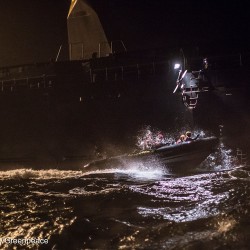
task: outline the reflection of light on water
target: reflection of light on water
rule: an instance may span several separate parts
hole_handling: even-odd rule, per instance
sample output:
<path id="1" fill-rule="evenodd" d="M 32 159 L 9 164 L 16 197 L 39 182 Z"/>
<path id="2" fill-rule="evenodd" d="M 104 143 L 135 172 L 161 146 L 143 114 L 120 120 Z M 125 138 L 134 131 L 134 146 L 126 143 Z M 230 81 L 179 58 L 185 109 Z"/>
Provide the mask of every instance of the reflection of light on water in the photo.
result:
<path id="1" fill-rule="evenodd" d="M 204 218 L 208 218 L 220 214 L 220 210 L 217 204 L 221 204 L 225 200 L 229 198 L 229 192 L 225 192 L 217 194 L 212 190 L 214 177 L 218 183 L 220 180 L 216 179 L 216 174 L 210 176 L 204 175 L 205 180 L 201 174 L 194 177 L 174 178 L 160 181 L 150 187 L 136 186 L 129 187 L 135 192 L 142 193 L 165 201 L 165 206 L 159 207 L 138 207 L 138 213 L 145 217 L 151 217 L 159 219 L 164 219 L 177 222 L 184 222 L 193 221 Z"/>
<path id="2" fill-rule="evenodd" d="M 138 208 L 138 212 L 145 217 L 152 216 L 156 218 L 170 220 L 170 221 L 181 222 L 195 221 L 199 219 L 202 219 L 212 217 L 216 215 L 220 214 L 220 210 L 216 209 L 215 203 L 216 204 L 221 203 L 227 196 L 227 194 L 220 194 L 222 195 L 217 195 L 210 199 L 203 202 L 198 202 L 193 209 L 183 206 L 172 208 L 167 207 L 163 208 L 150 208 L 140 207 Z M 212 209 L 208 208 L 210 207 L 214 207 Z"/>
<path id="3" fill-rule="evenodd" d="M 165 171 L 158 166 L 158 168 L 154 167 L 147 167 L 142 164 L 132 163 L 134 164 L 127 164 L 126 168 L 117 168 L 100 170 L 90 171 L 82 174 L 81 177 L 100 175 L 111 174 L 115 177 L 115 180 L 122 180 L 126 179 L 126 181 L 130 180 L 135 181 L 153 181 L 162 179 L 165 175 Z M 128 185 L 114 184 L 102 184 L 101 189 L 95 186 L 96 190 L 89 189 L 89 185 L 85 187 L 77 187 L 69 191 L 69 194 L 84 196 L 106 195 L 112 193 L 119 192 Z M 101 178 L 95 178 L 96 179 L 101 180 Z"/>
<path id="4" fill-rule="evenodd" d="M 72 171 L 68 170 L 66 171 L 55 169 L 43 170 L 23 169 L 15 169 L 17 170 L 1 171 L 0 172 L 0 180 L 7 179 L 45 179 L 43 180 L 50 179 L 59 179 L 79 177 L 82 173 L 81 171 Z"/>
<path id="5" fill-rule="evenodd" d="M 73 208 L 64 202 L 71 197 L 66 195 L 61 192 L 55 192 L 45 188 L 40 189 L 41 187 L 38 181 L 26 181 L 26 180 L 35 178 L 40 181 L 39 176 L 43 177 L 50 174 L 50 178 L 57 176 L 57 178 L 62 179 L 58 176 L 65 177 L 65 172 L 59 174 L 57 170 L 42 171 L 24 170 L 16 170 L 14 171 L 4 171 L 0 172 L 0 178 L 5 185 L 0 185 L 0 189 L 1 193 L 0 202 L 2 208 L 1 215 L 1 228 L 0 237 L 4 238 L 17 239 L 19 238 L 24 239 L 47 239 L 49 242 L 52 235 L 60 235 L 64 229 L 70 227 L 77 218 L 73 215 Z M 29 245 L 20 247 L 12 246 L 4 243 L 0 248 L 3 249 L 40 249 L 38 245 L 30 243 Z M 10 182 L 6 181 L 10 178 Z"/>
<path id="6" fill-rule="evenodd" d="M 47 239 L 49 243 L 50 236 L 54 235 L 61 234 L 63 230 L 73 224 L 77 217 L 71 218 L 64 218 L 59 215 L 53 219 L 55 221 L 42 221 L 38 218 L 33 219 L 32 214 L 30 216 L 26 216 L 26 220 L 22 222 L 20 221 L 20 217 L 25 217 L 24 213 L 19 211 L 12 215 L 5 215 L 9 219 L 5 228 L 6 234 L 2 233 L 1 236 L 3 238 L 16 239 L 20 238 L 27 239 L 37 238 L 38 239 Z M 20 248 L 21 249 L 39 249 L 37 244 L 31 243 L 24 248 Z M 19 248 L 10 248 L 10 245 L 4 242 L 1 249 L 19 249 Z M 65 213 L 65 208 L 61 213 Z M 12 220 L 8 217 L 12 216 Z"/>
<path id="7" fill-rule="evenodd" d="M 219 233 L 225 233 L 231 230 L 235 227 L 236 223 L 235 219 L 226 219 L 222 221 L 219 221 L 218 224 L 218 229 L 217 229 Z"/>
<path id="8" fill-rule="evenodd" d="M 124 169 L 124 167 L 120 168 L 105 169 L 101 169 L 93 171 L 83 172 L 79 170 L 78 171 L 68 170 L 60 170 L 56 169 L 42 170 L 24 169 L 20 169 L 5 171 L 0 171 L 0 180 L 9 179 L 38 179 L 42 180 L 57 179 L 79 178 L 85 176 L 96 174 L 108 174 L 117 173 L 126 174 L 132 176 L 136 178 L 155 179 L 159 178 L 167 173 L 158 166 L 154 166 L 150 167 L 146 166 L 140 163 L 129 164 L 129 162 Z"/>
<path id="9" fill-rule="evenodd" d="M 81 187 L 77 187 L 73 189 L 69 190 L 69 194 L 72 195 L 76 195 L 85 196 L 83 197 L 98 195 L 98 196 L 102 195 L 104 196 L 109 194 L 110 193 L 114 193 L 121 190 L 124 187 L 117 186 L 115 187 L 107 187 L 100 189 L 102 190 L 98 190 L 92 191 L 84 189 L 86 188 Z"/>

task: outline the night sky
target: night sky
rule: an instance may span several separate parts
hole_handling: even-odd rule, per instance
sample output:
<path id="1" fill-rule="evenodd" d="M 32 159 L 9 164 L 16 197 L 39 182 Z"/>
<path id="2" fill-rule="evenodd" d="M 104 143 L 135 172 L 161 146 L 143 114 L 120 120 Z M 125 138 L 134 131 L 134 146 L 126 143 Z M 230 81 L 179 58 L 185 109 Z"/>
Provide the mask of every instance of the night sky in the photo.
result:
<path id="1" fill-rule="evenodd" d="M 109 40 L 123 40 L 128 50 L 133 50 L 151 48 L 182 48 L 187 51 L 196 50 L 202 55 L 224 53 L 228 54 L 240 52 L 245 53 L 249 53 L 250 49 L 250 37 L 249 33 L 250 15 L 245 1 L 238 1 L 233 2 L 225 1 L 166 0 L 89 0 L 97 12 L 103 25 Z M 59 48 L 62 43 L 63 49 L 60 60 L 65 59 L 67 54 L 67 22 L 66 18 L 71 0 L 11 0 L 11 1 L 0 1 L 0 66 L 18 65 L 24 63 L 44 62 L 56 57 Z"/>

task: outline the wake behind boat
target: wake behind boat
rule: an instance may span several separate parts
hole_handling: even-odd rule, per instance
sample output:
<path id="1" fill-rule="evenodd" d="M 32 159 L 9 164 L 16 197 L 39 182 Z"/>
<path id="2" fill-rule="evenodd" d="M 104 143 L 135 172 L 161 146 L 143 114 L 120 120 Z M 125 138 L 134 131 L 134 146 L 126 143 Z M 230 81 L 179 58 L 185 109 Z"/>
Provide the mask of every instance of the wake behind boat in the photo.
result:
<path id="1" fill-rule="evenodd" d="M 206 159 L 208 155 L 214 151 L 218 142 L 219 141 L 217 137 L 210 137 L 206 138 L 202 138 L 192 141 L 185 142 L 177 144 L 167 145 L 163 145 L 157 148 L 150 149 L 148 150 L 144 150 L 130 154 L 126 154 L 107 158 L 93 161 L 84 166 L 84 170 L 91 171 L 96 170 L 116 168 L 125 167 L 132 163 L 141 163 L 148 166 L 151 166 L 156 163 L 163 165 L 170 171 L 187 171 L 193 169 Z"/>

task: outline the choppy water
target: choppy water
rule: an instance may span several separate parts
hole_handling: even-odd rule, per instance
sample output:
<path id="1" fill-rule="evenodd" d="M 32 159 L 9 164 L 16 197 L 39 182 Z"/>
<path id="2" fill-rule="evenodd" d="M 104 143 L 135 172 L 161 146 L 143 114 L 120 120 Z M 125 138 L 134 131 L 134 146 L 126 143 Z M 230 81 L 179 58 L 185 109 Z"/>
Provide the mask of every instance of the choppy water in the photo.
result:
<path id="1" fill-rule="evenodd" d="M 126 169 L 114 169 L 91 172 L 50 170 L 39 170 L 23 169 L 0 172 L 0 239 L 1 249 L 128 249 L 250 249 L 250 171 L 246 168 L 239 168 L 232 160 L 231 153 L 222 146 L 215 154 L 210 156 L 206 163 L 205 171 L 200 170 L 185 176 L 169 174 L 167 170 L 156 166 L 146 169 L 130 166 Z M 23 245 L 3 243 L 3 239 L 47 239 L 49 243 Z"/>

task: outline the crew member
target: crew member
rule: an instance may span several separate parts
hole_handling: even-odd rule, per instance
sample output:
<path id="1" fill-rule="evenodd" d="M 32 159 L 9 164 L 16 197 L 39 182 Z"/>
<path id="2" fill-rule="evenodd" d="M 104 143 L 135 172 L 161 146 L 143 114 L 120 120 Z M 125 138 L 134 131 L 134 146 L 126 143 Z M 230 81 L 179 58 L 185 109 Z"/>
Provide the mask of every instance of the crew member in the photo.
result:
<path id="1" fill-rule="evenodd" d="M 196 140 L 199 136 L 199 134 L 194 138 L 191 137 L 192 135 L 193 134 L 189 131 L 186 132 L 185 142 L 192 141 Z"/>
<path id="2" fill-rule="evenodd" d="M 164 137 L 161 131 L 158 131 L 157 135 L 155 139 L 155 146 L 158 146 L 164 144 Z"/>
<path id="3" fill-rule="evenodd" d="M 176 144 L 177 144 L 181 143 L 185 141 L 185 135 L 182 134 L 178 140 L 177 140 Z"/>

